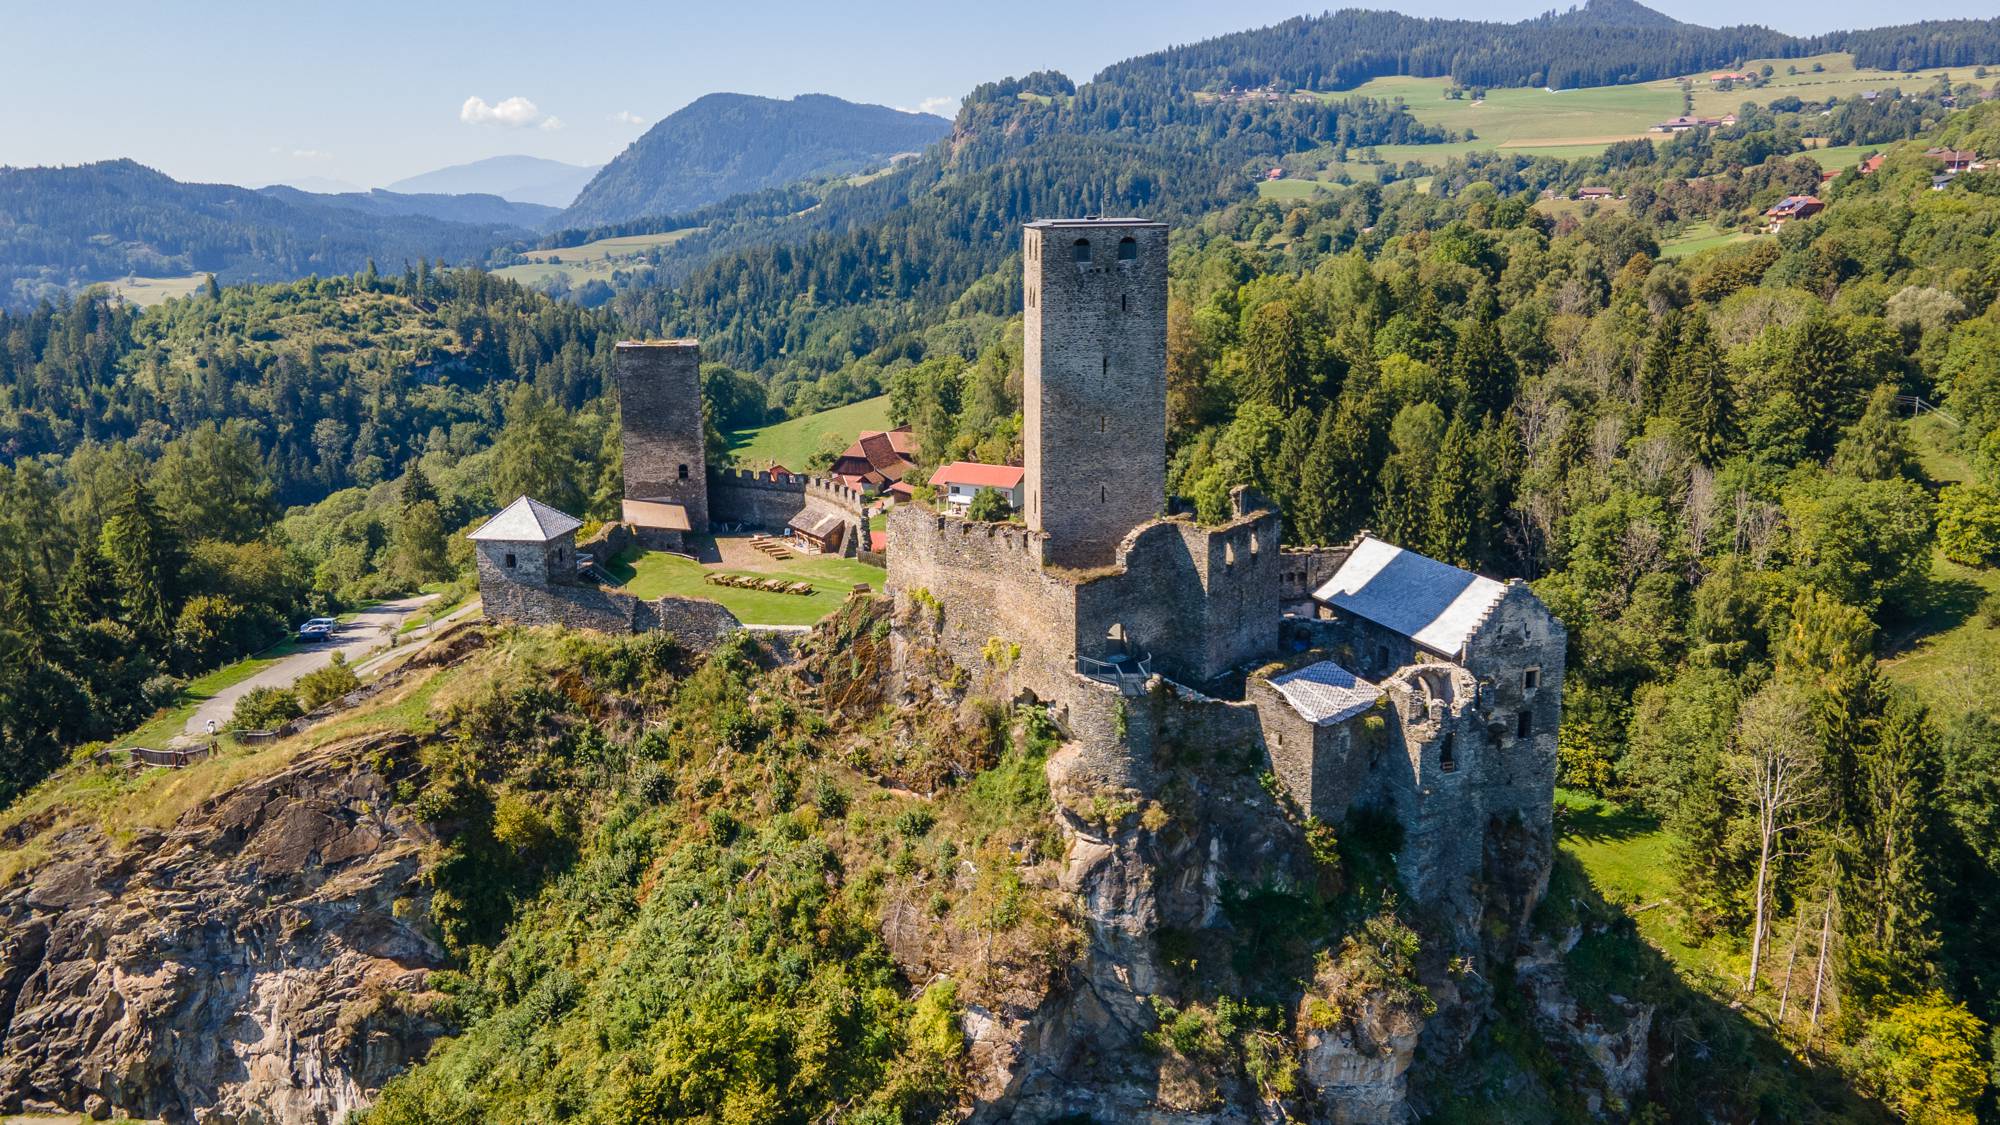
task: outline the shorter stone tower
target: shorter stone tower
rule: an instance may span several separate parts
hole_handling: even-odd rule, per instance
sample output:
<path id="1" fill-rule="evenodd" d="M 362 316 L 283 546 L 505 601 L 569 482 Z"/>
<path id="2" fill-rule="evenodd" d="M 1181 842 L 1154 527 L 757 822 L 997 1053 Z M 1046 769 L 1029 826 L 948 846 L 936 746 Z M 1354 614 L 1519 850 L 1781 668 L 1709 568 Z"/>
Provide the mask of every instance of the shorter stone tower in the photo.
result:
<path id="1" fill-rule="evenodd" d="M 1161 515 L 1165 506 L 1167 226 L 1135 218 L 1034 221 L 1024 230 L 1024 515 L 1029 528 L 1049 534 L 1049 560 L 1065 565 L 1096 566 L 1111 563 L 1121 540 L 1134 528 Z"/>
<path id="2" fill-rule="evenodd" d="M 709 526 L 705 465 L 705 428 L 702 405 L 699 344 L 695 339 L 620 342 L 615 348 L 615 375 L 622 416 L 624 498 L 681 506 L 685 509 L 689 531 L 704 534 Z"/>

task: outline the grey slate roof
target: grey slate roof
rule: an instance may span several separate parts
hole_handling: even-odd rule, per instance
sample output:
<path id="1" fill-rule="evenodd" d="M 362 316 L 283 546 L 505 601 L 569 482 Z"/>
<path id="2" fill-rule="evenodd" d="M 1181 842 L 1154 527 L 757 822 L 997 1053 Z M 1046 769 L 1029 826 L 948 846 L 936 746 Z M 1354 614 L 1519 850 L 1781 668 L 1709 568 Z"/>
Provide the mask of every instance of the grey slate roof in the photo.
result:
<path id="1" fill-rule="evenodd" d="M 1407 637 L 1432 651 L 1450 656 L 1459 654 L 1492 607 L 1506 594 L 1506 585 L 1370 537 L 1365 537 L 1333 577 L 1313 593 L 1315 598 L 1342 612 L 1353 614 Z"/>
<path id="2" fill-rule="evenodd" d="M 832 536 L 845 522 L 840 515 L 831 511 L 806 509 L 802 511 L 788 522 L 788 527 L 816 538 L 824 539 Z"/>
<path id="3" fill-rule="evenodd" d="M 523 495 L 469 535 L 468 539 L 476 541 L 547 542 L 582 526 L 582 521 Z"/>
<path id="4" fill-rule="evenodd" d="M 1321 661 L 1276 678 L 1270 681 L 1303 719 L 1321 725 L 1337 723 L 1369 710 L 1382 698 L 1380 688 L 1361 679 L 1332 661 Z"/>

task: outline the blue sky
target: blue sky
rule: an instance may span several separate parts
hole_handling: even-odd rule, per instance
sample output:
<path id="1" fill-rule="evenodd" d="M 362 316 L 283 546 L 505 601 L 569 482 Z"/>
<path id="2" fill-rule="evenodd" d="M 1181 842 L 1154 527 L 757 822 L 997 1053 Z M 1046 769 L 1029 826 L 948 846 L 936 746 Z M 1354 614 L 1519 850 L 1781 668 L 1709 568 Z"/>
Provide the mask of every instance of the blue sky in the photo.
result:
<path id="1" fill-rule="evenodd" d="M 1082 81 L 1100 67 L 1130 55 L 1318 10 L 1297 0 L 1010 0 L 959 5 L 911 0 L 677 2 L 475 3 L 280 0 L 172 4 L 122 0 L 50 4 L 0 3 L 0 164 L 22 166 L 132 157 L 182 179 L 251 184 L 335 180 L 365 187 L 484 156 L 521 152 L 576 163 L 602 163 L 660 117 L 705 93 L 722 90 L 777 96 L 819 91 L 861 101 L 953 113 L 958 97 L 980 81 L 1052 66 Z M 1891 11 L 1866 0 L 1825 0 L 1818 4 L 1760 8 L 1758 15 L 1793 34 L 1936 17 L 1991 15 L 1981 0 L 1901 0 Z M 1400 0 L 1392 6 L 1412 14 L 1517 19 L 1571 0 Z M 1655 6 L 1678 18 L 1709 24 L 1741 22 L 1751 9 L 1725 0 L 1667 0 Z"/>

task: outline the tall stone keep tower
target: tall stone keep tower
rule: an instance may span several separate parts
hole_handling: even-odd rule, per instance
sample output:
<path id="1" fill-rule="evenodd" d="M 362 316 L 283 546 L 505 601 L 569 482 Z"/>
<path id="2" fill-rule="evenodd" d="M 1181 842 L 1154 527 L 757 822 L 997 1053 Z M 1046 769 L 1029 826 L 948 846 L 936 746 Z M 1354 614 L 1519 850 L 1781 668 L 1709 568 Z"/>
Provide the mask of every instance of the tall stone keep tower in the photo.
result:
<path id="1" fill-rule="evenodd" d="M 1049 534 L 1049 558 L 1065 565 L 1092 566 L 1112 561 L 1119 541 L 1136 525 L 1161 516 L 1165 501 L 1167 226 L 1135 218 L 1034 221 L 1024 230 L 1024 514 L 1029 527 Z"/>
<path id="2" fill-rule="evenodd" d="M 615 349 L 615 375 L 621 410 L 624 498 L 681 505 L 686 510 L 690 530 L 701 534 L 708 530 L 705 460 L 705 431 L 701 392 L 699 344 L 693 339 L 619 342 Z"/>

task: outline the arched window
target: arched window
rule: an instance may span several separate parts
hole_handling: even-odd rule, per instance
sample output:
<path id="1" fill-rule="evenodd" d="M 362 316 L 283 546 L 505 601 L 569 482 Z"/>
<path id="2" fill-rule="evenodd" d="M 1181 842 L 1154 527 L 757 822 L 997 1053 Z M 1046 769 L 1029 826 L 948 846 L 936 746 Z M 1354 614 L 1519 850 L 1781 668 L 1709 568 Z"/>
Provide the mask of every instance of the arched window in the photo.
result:
<path id="1" fill-rule="evenodd" d="M 1225 569 L 1233 568 L 1235 560 L 1235 553 L 1233 544 L 1225 542 L 1224 547 L 1224 563 Z"/>
<path id="2" fill-rule="evenodd" d="M 687 480 L 689 477 L 689 466 L 683 463 L 678 466 L 678 476 L 680 480 Z"/>
<path id="3" fill-rule="evenodd" d="M 1078 238 L 1073 244 L 1073 261 L 1088 263 L 1091 258 L 1091 248 L 1088 239 Z"/>
<path id="4" fill-rule="evenodd" d="M 1454 772 L 1457 767 L 1455 756 L 1455 733 L 1447 732 L 1444 736 L 1440 749 L 1440 766 L 1442 771 L 1447 773 Z"/>
<path id="5" fill-rule="evenodd" d="M 1120 240 L 1117 257 L 1119 261 L 1135 261 L 1138 255 L 1136 240 L 1128 235 Z"/>

